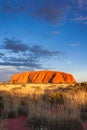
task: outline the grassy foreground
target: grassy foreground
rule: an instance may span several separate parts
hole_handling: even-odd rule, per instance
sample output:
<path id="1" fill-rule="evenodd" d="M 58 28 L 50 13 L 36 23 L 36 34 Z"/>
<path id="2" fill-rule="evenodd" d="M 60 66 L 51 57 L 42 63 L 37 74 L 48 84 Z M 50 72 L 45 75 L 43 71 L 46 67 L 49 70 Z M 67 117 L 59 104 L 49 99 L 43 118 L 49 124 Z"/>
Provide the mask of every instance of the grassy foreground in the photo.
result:
<path id="1" fill-rule="evenodd" d="M 13 84 L 1 83 L 0 86 L 0 96 L 2 104 L 3 109 L 1 111 L 1 120 L 4 122 L 0 124 L 0 130 L 6 130 L 7 128 L 5 127 L 7 122 L 6 121 L 7 118 L 13 118 L 18 116 L 22 114 L 23 115 L 27 116 L 26 124 L 25 124 L 28 129 L 31 130 L 83 130 L 82 123 L 82 121 L 87 119 L 87 84 L 85 83 L 70 84 Z"/>

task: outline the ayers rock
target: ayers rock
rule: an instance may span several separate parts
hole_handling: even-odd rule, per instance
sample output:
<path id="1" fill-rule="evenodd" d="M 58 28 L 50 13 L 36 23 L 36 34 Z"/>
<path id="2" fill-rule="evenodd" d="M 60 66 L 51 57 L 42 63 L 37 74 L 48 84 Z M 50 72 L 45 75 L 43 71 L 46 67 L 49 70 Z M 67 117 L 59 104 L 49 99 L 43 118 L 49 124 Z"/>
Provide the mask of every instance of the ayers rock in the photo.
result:
<path id="1" fill-rule="evenodd" d="M 26 72 L 15 74 L 12 76 L 9 82 L 12 83 L 75 83 L 76 82 L 73 76 L 73 75 L 63 72 L 50 71 L 46 70 L 42 70 L 40 71 L 36 71 Z"/>

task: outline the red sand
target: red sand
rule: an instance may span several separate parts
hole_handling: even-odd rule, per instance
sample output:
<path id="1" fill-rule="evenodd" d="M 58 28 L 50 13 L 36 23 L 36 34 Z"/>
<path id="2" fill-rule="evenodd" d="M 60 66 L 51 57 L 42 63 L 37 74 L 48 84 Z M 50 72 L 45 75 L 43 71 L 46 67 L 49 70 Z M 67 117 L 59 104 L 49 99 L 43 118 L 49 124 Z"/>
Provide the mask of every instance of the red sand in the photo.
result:
<path id="1" fill-rule="evenodd" d="M 83 122 L 83 126 L 84 130 L 87 130 L 87 122 Z"/>
<path id="2" fill-rule="evenodd" d="M 25 128 L 26 117 L 22 116 L 19 117 L 10 119 L 8 119 L 7 124 L 8 130 L 27 130 L 26 126 Z M 87 122 L 83 122 L 83 126 L 84 130 L 87 130 Z"/>
<path id="3" fill-rule="evenodd" d="M 22 116 L 19 117 L 11 119 L 8 119 L 8 123 L 7 124 L 8 130 L 27 130 L 26 126 L 25 128 L 26 117 Z"/>
<path id="4" fill-rule="evenodd" d="M 8 130 L 27 130 L 26 126 L 25 128 L 26 117 L 22 117 L 24 116 L 16 118 L 10 119 L 8 119 Z M 84 130 L 87 130 L 87 122 L 83 122 L 83 126 Z"/>
<path id="5" fill-rule="evenodd" d="M 26 126 L 25 128 L 26 117 L 22 117 L 24 116 L 16 118 L 10 119 L 8 119 L 8 130 L 27 130 Z M 83 122 L 83 126 L 84 130 L 87 130 L 87 122 Z"/>

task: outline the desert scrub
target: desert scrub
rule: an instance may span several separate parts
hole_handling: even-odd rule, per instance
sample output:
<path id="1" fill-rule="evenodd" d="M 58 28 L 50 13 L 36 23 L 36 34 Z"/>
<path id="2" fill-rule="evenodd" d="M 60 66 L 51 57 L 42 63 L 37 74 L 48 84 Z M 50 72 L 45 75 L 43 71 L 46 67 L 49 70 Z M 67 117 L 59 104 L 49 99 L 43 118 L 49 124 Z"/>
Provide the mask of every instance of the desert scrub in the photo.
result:
<path id="1" fill-rule="evenodd" d="M 83 127 L 81 121 L 78 119 L 73 119 L 75 118 L 69 119 L 61 119 L 61 120 L 57 118 L 53 117 L 50 118 L 52 119 L 49 119 L 45 116 L 46 117 L 42 116 L 33 115 L 33 116 L 27 119 L 26 125 L 29 129 L 36 130 L 45 130 L 43 129 L 52 130 L 83 130 Z"/>
<path id="2" fill-rule="evenodd" d="M 53 120 L 49 122 L 48 126 L 48 130 L 83 130 L 83 127 L 81 121 L 78 119 L 70 118 L 72 119 L 62 119 L 60 120 L 56 118 L 55 119 L 51 119 Z"/>
<path id="3" fill-rule="evenodd" d="M 83 121 L 87 121 L 87 113 L 83 112 L 82 112 L 80 116 L 80 117 Z"/>
<path id="4" fill-rule="evenodd" d="M 29 111 L 27 107 L 27 106 L 20 105 L 17 109 L 17 115 L 21 115 L 28 116 L 29 115 Z"/>
<path id="5" fill-rule="evenodd" d="M 4 98 L 4 107 L 3 111 L 4 111 L 8 113 L 8 118 L 12 118 L 17 116 L 17 109 L 19 105 L 20 102 L 20 98 L 15 96 L 9 96 L 11 95 L 7 96 Z"/>
<path id="6" fill-rule="evenodd" d="M 81 107 L 81 115 L 80 116 L 82 120 L 87 121 L 87 103 L 82 106 Z"/>
<path id="7" fill-rule="evenodd" d="M 49 115 L 51 115 L 51 112 L 49 108 L 49 104 L 44 102 L 43 100 L 39 99 L 38 98 L 37 103 L 33 101 L 32 100 L 34 99 L 30 100 L 29 101 L 29 114 L 27 120 L 26 125 L 29 129 L 36 130 L 36 129 L 39 130 L 43 129 L 41 130 L 45 129 L 45 128 L 47 125 L 47 120 L 48 122 L 47 116 L 49 119 Z"/>
<path id="8" fill-rule="evenodd" d="M 0 84 L 4 86 L 2 87 L 6 87 L 7 86 L 7 82 L 3 82 Z"/>
<path id="9" fill-rule="evenodd" d="M 8 130 L 7 125 L 8 127 L 7 123 L 8 125 L 7 117 L 7 113 L 6 112 L 2 112 L 1 114 L 0 125 L 0 130 Z"/>
<path id="10" fill-rule="evenodd" d="M 81 83 L 76 83 L 74 86 L 74 90 L 83 90 L 87 92 L 87 82 L 83 82 Z"/>
<path id="11" fill-rule="evenodd" d="M 26 87 L 26 83 L 22 83 L 21 85 L 20 83 L 20 87 Z"/>
<path id="12" fill-rule="evenodd" d="M 29 129 L 36 130 L 46 130 L 44 129 L 51 130 L 83 130 L 82 124 L 78 116 L 76 116 L 76 112 L 74 116 L 74 112 L 73 110 L 70 114 L 70 112 L 65 110 L 66 109 L 62 109 L 58 112 L 60 113 L 53 113 L 47 109 L 48 110 L 45 110 L 39 106 L 36 109 L 34 108 L 36 111 L 30 111 L 29 116 L 27 119 L 26 124 L 26 125 Z"/>
<path id="13" fill-rule="evenodd" d="M 7 118 L 12 118 L 17 117 L 17 112 L 13 109 L 12 109 L 8 111 L 7 114 Z"/>
<path id="14" fill-rule="evenodd" d="M 14 85 L 18 84 L 17 83 L 16 80 L 13 80 L 12 83 Z"/>
<path id="15" fill-rule="evenodd" d="M 42 97 L 40 97 L 43 102 L 49 103 L 49 94 L 45 94 L 47 93 L 44 94 L 40 96 Z"/>
<path id="16" fill-rule="evenodd" d="M 36 115 L 32 115 L 30 118 L 29 116 L 26 122 L 26 126 L 31 129 L 36 130 L 42 130 L 40 129 L 44 130 L 43 129 L 48 127 L 48 125 L 47 118 L 45 116 L 34 114 Z"/>
<path id="17" fill-rule="evenodd" d="M 64 93 L 62 92 L 59 92 L 55 93 L 51 93 L 49 97 L 49 102 L 53 104 L 55 103 L 60 104 L 64 104 Z"/>
<path id="18" fill-rule="evenodd" d="M 26 125 L 29 129 L 36 130 L 45 130 L 43 129 L 52 130 L 83 130 L 82 124 L 80 120 L 80 106 L 84 104 L 85 104 L 85 96 L 83 92 L 82 91 L 78 91 L 78 93 L 77 93 L 74 91 L 66 93 L 64 92 L 52 93 L 51 98 L 52 96 L 53 103 L 51 108 L 48 102 L 47 104 L 43 99 L 41 99 L 36 97 L 33 97 L 33 99 L 29 100 L 29 115 L 27 120 Z M 55 103 L 57 104 L 55 108 Z M 36 98 L 37 98 L 37 102 L 36 103 Z M 53 99 L 57 99 L 57 101 L 55 100 Z M 52 109 L 53 111 L 50 110 Z M 34 99 L 35 101 L 33 101 Z"/>
<path id="19" fill-rule="evenodd" d="M 81 106 L 81 112 L 83 112 L 87 113 L 87 103 Z"/>
<path id="20" fill-rule="evenodd" d="M 10 90 L 14 91 L 22 89 L 21 87 L 15 87 Z"/>

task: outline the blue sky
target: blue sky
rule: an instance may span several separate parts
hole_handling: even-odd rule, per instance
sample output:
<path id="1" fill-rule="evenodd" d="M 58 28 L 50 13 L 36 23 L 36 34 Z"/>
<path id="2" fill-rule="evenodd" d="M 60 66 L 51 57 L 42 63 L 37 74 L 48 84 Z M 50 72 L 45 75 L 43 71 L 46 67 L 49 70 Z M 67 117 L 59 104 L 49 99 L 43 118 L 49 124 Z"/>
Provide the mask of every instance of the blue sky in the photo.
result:
<path id="1" fill-rule="evenodd" d="M 37 70 L 42 70 L 46 69 L 50 70 L 61 71 L 73 74 L 77 81 L 87 81 L 87 0 L 32 0 L 0 0 L 0 81 L 8 81 L 12 75 L 12 74 L 24 71 Z"/>

